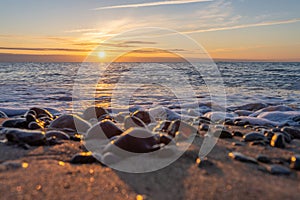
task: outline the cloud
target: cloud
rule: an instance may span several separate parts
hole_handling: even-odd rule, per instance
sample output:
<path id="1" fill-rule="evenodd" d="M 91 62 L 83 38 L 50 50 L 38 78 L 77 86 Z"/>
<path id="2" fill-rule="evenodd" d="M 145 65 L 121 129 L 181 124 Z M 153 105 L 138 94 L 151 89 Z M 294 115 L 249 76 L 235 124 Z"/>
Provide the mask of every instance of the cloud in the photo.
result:
<path id="1" fill-rule="evenodd" d="M 142 45 L 157 44 L 156 42 L 146 41 L 139 41 L 131 40 L 133 41 L 128 41 L 112 43 L 100 42 L 88 42 L 76 43 L 73 45 L 86 46 L 96 46 L 96 45 L 100 46 L 117 47 L 137 47 L 137 45 Z"/>
<path id="2" fill-rule="evenodd" d="M 109 6 L 96 8 L 95 10 L 111 9 L 126 8 L 131 8 L 148 7 L 153 6 L 170 5 L 175 5 L 191 3 L 209 2 L 214 1 L 212 0 L 171 0 L 167 1 L 161 1 L 145 3 L 135 4 L 127 4 L 121 5 Z"/>
<path id="3" fill-rule="evenodd" d="M 262 22 L 258 23 L 246 24 L 238 25 L 234 26 L 220 27 L 205 29 L 196 30 L 186 31 L 181 32 L 181 33 L 188 34 L 198 33 L 207 32 L 221 31 L 228 30 L 241 29 L 246 28 L 257 27 L 268 26 L 275 25 L 288 24 L 300 22 L 300 18 L 297 18 L 295 19 L 284 20 L 276 21 Z"/>
<path id="4" fill-rule="evenodd" d="M 91 50 L 87 49 L 76 49 L 60 48 L 31 48 L 15 47 L 0 47 L 0 50 L 12 50 L 29 51 L 60 51 L 77 52 L 87 52 Z"/>

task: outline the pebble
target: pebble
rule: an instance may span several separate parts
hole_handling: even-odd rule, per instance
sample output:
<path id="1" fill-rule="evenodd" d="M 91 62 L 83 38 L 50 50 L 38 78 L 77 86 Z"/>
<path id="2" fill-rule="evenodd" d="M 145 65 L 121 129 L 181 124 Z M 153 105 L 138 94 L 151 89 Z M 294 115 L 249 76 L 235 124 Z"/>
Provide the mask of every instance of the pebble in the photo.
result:
<path id="1" fill-rule="evenodd" d="M 280 133 L 275 133 L 272 138 L 270 142 L 270 145 L 273 147 L 281 148 L 285 148 L 286 144 L 285 143 L 284 135 Z"/>
<path id="2" fill-rule="evenodd" d="M 87 131 L 87 135 L 86 138 L 87 140 L 94 139 L 109 139 L 113 137 L 121 135 L 123 132 L 123 130 L 121 129 L 115 124 L 111 121 L 109 120 L 104 120 L 96 124 Z"/>
<path id="3" fill-rule="evenodd" d="M 232 133 L 231 133 L 226 130 L 222 129 L 218 129 L 214 131 L 213 135 L 216 137 L 218 137 L 222 139 L 230 138 L 234 138 L 233 137 Z"/>
<path id="4" fill-rule="evenodd" d="M 9 119 L 5 121 L 2 123 L 2 127 L 13 128 L 22 128 L 26 129 L 28 127 L 28 123 L 27 123 L 26 119 L 22 118 L 18 118 L 16 119 Z"/>
<path id="5" fill-rule="evenodd" d="M 160 134 L 159 137 L 159 143 L 161 143 L 167 145 L 174 140 L 173 139 L 171 136 L 170 136 L 166 134 Z"/>
<path id="6" fill-rule="evenodd" d="M 74 132 L 85 133 L 91 126 L 88 122 L 76 115 L 67 114 L 59 117 L 53 121 L 51 123 L 49 127 L 49 128 L 60 129 L 66 128 L 74 130 Z"/>
<path id="7" fill-rule="evenodd" d="M 258 159 L 256 160 L 260 162 L 269 164 L 272 163 L 272 160 L 268 157 L 265 155 L 260 154 L 255 158 Z"/>
<path id="8" fill-rule="evenodd" d="M 254 141 L 250 142 L 250 146 L 266 146 L 267 145 L 265 141 L 259 140 L 258 141 Z"/>
<path id="9" fill-rule="evenodd" d="M 42 129 L 43 127 L 38 123 L 34 121 L 30 122 L 28 125 L 28 129 L 33 130 Z"/>
<path id="10" fill-rule="evenodd" d="M 202 131 L 208 131 L 209 129 L 209 125 L 205 124 L 201 124 L 199 127 L 199 130 Z"/>
<path id="11" fill-rule="evenodd" d="M 246 156 L 241 153 L 237 152 L 232 152 L 228 154 L 230 158 L 243 162 L 258 164 L 256 159 L 255 159 L 251 157 Z"/>
<path id="12" fill-rule="evenodd" d="M 255 132 L 250 132 L 252 133 L 247 133 L 247 134 L 243 136 L 243 138 L 245 142 L 249 142 L 259 140 L 264 140 L 265 138 L 265 136 L 263 134 Z"/>
<path id="13" fill-rule="evenodd" d="M 88 164 L 97 162 L 97 160 L 93 157 L 91 152 L 81 152 L 76 154 L 71 158 L 70 163 L 75 164 Z"/>
<path id="14" fill-rule="evenodd" d="M 132 127 L 139 127 L 146 128 L 147 126 L 142 120 L 136 117 L 132 116 L 129 116 L 125 117 L 124 123 L 124 127 L 126 130 Z"/>
<path id="15" fill-rule="evenodd" d="M 283 132 L 285 132 L 289 134 L 294 138 L 296 139 L 300 139 L 300 129 L 289 127 L 285 127 L 280 130 Z"/>
<path id="16" fill-rule="evenodd" d="M 151 116 L 149 112 L 140 110 L 135 111 L 132 115 L 132 116 L 139 118 L 141 120 L 147 125 L 153 122 L 155 122 L 155 119 Z"/>
<path id="17" fill-rule="evenodd" d="M 289 168 L 279 165 L 275 164 L 273 165 L 269 165 L 265 166 L 266 170 L 271 174 L 276 175 L 288 175 L 292 172 L 291 171 Z"/>
<path id="18" fill-rule="evenodd" d="M 242 133 L 239 131 L 233 131 L 233 136 L 239 137 L 243 137 L 244 136 L 243 133 Z"/>
<path id="19" fill-rule="evenodd" d="M 232 145 L 235 146 L 245 146 L 245 143 L 241 142 L 233 142 Z"/>
<path id="20" fill-rule="evenodd" d="M 202 159 L 198 158 L 196 159 L 196 163 L 199 168 L 203 168 L 210 167 L 214 165 L 213 162 L 212 162 L 206 158 Z"/>
<path id="21" fill-rule="evenodd" d="M 35 117 L 38 118 L 47 116 L 48 117 L 51 119 L 53 119 L 53 116 L 48 110 L 40 108 L 34 107 L 32 108 L 30 108 L 28 112 L 33 111 L 34 111 L 35 115 L 36 113 Z"/>
<path id="22" fill-rule="evenodd" d="M 61 131 L 53 130 L 49 131 L 47 131 L 45 137 L 46 135 L 46 138 L 54 137 L 58 139 L 65 140 L 70 140 L 70 136 L 65 133 Z"/>
<path id="23" fill-rule="evenodd" d="M 176 121 L 172 121 L 172 122 L 168 128 L 168 134 L 172 136 L 173 137 L 175 137 L 178 131 L 181 134 L 183 134 L 183 136 L 188 137 L 193 134 L 195 134 L 197 133 L 197 129 L 196 128 L 192 126 L 187 123 L 180 120 L 174 120 Z"/>
<path id="24" fill-rule="evenodd" d="M 156 132 L 167 132 L 169 125 L 170 127 L 171 121 L 167 120 L 162 120 L 164 121 L 159 122 L 156 127 L 153 128 L 153 131 Z"/>
<path id="25" fill-rule="evenodd" d="M 83 114 L 83 118 L 86 120 L 91 120 L 89 119 L 95 118 L 97 119 L 103 115 L 109 114 L 109 113 L 105 108 L 99 107 L 90 107 L 86 109 Z"/>
<path id="26" fill-rule="evenodd" d="M 40 131 L 31 131 L 27 130 L 17 129 L 13 128 L 15 129 L 4 129 L 3 132 L 9 142 L 20 143 L 25 143 L 34 146 L 44 145 L 45 143 L 45 135 Z"/>
<path id="27" fill-rule="evenodd" d="M 290 168 L 297 170 L 300 170 L 300 155 L 294 155 L 296 156 L 292 156 L 290 159 Z"/>

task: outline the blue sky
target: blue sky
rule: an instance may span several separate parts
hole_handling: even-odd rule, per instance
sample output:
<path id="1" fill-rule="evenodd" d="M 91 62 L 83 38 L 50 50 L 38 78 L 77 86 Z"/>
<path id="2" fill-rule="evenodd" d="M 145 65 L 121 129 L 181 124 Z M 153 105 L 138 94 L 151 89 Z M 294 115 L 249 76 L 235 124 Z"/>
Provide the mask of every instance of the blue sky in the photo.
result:
<path id="1" fill-rule="evenodd" d="M 135 28 L 148 27 L 160 27 L 174 30 L 193 38 L 205 48 L 213 58 L 228 59 L 275 60 L 300 61 L 300 1 L 294 0 L 206 0 L 179 0 L 167 1 L 153 0 L 131 1 L 117 0 L 106 1 L 102 0 L 56 0 L 48 1 L 26 0 L 1 0 L 0 5 L 0 54 L 48 55 L 85 56 L 87 52 L 104 41 L 118 34 Z M 171 49 L 173 41 L 169 41 Z M 183 45 L 182 49 L 188 48 Z M 108 48 L 107 54 L 111 53 Z"/>

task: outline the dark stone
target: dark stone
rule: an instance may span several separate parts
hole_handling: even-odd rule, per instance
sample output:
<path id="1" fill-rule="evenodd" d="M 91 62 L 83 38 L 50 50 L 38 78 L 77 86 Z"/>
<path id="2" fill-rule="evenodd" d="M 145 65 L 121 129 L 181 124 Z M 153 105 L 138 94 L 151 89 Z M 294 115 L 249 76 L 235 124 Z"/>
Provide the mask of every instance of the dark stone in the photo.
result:
<path id="1" fill-rule="evenodd" d="M 34 111 L 36 113 L 35 117 L 38 118 L 46 116 L 50 118 L 51 119 L 53 119 L 53 116 L 48 110 L 40 108 L 34 107 L 32 108 L 30 108 L 29 112 L 32 111 Z"/>
<path id="2" fill-rule="evenodd" d="M 267 164 L 266 169 L 270 174 L 277 175 L 288 175 L 292 172 L 291 171 L 289 168 L 279 165 L 273 164 L 275 165 L 268 165 Z"/>
<path id="3" fill-rule="evenodd" d="M 18 129 L 5 129 L 3 130 L 2 130 L 6 137 L 9 142 L 18 143 L 25 143 L 34 146 L 44 145 L 45 143 L 45 135 L 40 131 L 33 131 Z"/>
<path id="4" fill-rule="evenodd" d="M 175 120 L 174 122 L 173 120 L 169 127 L 167 133 L 173 137 L 175 137 L 177 133 L 177 132 L 181 132 L 179 133 L 182 134 L 186 137 L 188 137 L 192 134 L 195 133 L 195 134 L 197 133 L 197 129 L 190 125 L 185 122 L 184 122 L 180 120 Z"/>
<path id="5" fill-rule="evenodd" d="M 28 124 L 28 129 L 33 130 L 42 129 L 43 127 L 38 123 L 33 121 Z"/>
<path id="6" fill-rule="evenodd" d="M 224 123 L 222 124 L 227 125 L 229 125 L 233 126 L 234 125 L 234 121 L 230 119 L 226 119 Z"/>
<path id="7" fill-rule="evenodd" d="M 161 143 L 167 145 L 174 140 L 173 139 L 171 136 L 170 136 L 166 134 L 160 134 L 159 137 L 159 143 Z"/>
<path id="8" fill-rule="evenodd" d="M 165 120 L 160 122 L 159 122 L 157 126 L 152 130 L 155 132 L 167 132 L 169 125 L 170 127 L 171 121 Z"/>
<path id="9" fill-rule="evenodd" d="M 263 134 L 255 132 L 250 132 L 252 133 L 249 133 L 243 136 L 243 138 L 245 142 L 249 142 L 259 140 L 264 140 L 265 138 L 265 136 Z"/>
<path id="10" fill-rule="evenodd" d="M 98 119 L 98 121 L 107 120 L 111 120 L 109 121 L 115 122 L 114 117 L 110 114 L 103 114 L 105 115 L 101 115 Z"/>
<path id="11" fill-rule="evenodd" d="M 86 109 L 83 114 L 83 118 L 87 120 L 89 120 L 93 118 L 96 118 L 97 119 L 103 115 L 108 114 L 110 113 L 104 108 L 100 107 L 90 107 Z"/>
<path id="12" fill-rule="evenodd" d="M 83 136 L 79 134 L 73 134 L 75 135 L 70 135 L 70 140 L 74 141 L 79 142 L 83 139 Z"/>
<path id="13" fill-rule="evenodd" d="M 270 141 L 272 138 L 274 134 L 272 131 L 266 131 L 264 134 L 266 138 Z"/>
<path id="14" fill-rule="evenodd" d="M 245 146 L 245 143 L 241 142 L 233 142 L 232 145 L 235 146 Z"/>
<path id="15" fill-rule="evenodd" d="M 208 131 L 209 129 L 209 125 L 205 124 L 201 124 L 199 127 L 199 131 Z"/>
<path id="16" fill-rule="evenodd" d="M 300 155 L 294 155 L 296 156 L 292 156 L 290 159 L 290 166 L 291 168 L 296 170 L 300 170 Z"/>
<path id="17" fill-rule="evenodd" d="M 21 128 L 26 129 L 28 126 L 28 124 L 26 120 L 22 118 L 17 118 L 19 119 L 11 119 L 7 120 L 2 123 L 2 127 L 13 128 Z"/>
<path id="18" fill-rule="evenodd" d="M 91 152 L 83 152 L 76 154 L 71 158 L 70 163 L 75 164 L 89 164 L 97 162 L 97 160 L 93 157 Z"/>
<path id="19" fill-rule="evenodd" d="M 296 139 L 300 139 L 300 129 L 289 127 L 285 127 L 280 130 L 283 132 L 285 132 L 289 134 L 294 138 Z"/>
<path id="20" fill-rule="evenodd" d="M 246 156 L 241 153 L 237 152 L 231 152 L 230 154 L 229 152 L 229 157 L 235 160 L 237 160 L 241 162 L 245 162 L 249 163 L 258 164 L 256 159 L 255 159 L 251 157 Z"/>
<path id="21" fill-rule="evenodd" d="M 259 161 L 260 162 L 269 164 L 272 163 L 272 160 L 268 157 L 264 155 L 259 154 L 256 158 L 258 162 Z"/>
<path id="22" fill-rule="evenodd" d="M 87 131 L 87 135 L 86 138 L 87 140 L 96 139 L 109 139 L 113 137 L 121 135 L 123 132 L 123 130 L 121 129 L 115 124 L 111 121 L 109 120 L 104 120 L 96 124 Z"/>
<path id="23" fill-rule="evenodd" d="M 214 165 L 213 162 L 212 162 L 206 158 L 203 159 L 197 158 L 196 161 L 197 166 L 200 168 L 205 168 L 212 167 Z"/>
<path id="24" fill-rule="evenodd" d="M 244 136 L 243 133 L 242 133 L 239 131 L 233 131 L 233 136 L 239 137 L 243 137 Z"/>
<path id="25" fill-rule="evenodd" d="M 250 146 L 265 146 L 268 144 L 264 141 L 260 140 L 258 140 L 250 142 Z"/>
<path id="26" fill-rule="evenodd" d="M 159 137 L 155 134 L 146 129 L 140 128 L 131 128 L 127 130 L 123 133 L 123 134 L 113 141 L 108 144 L 105 148 L 104 152 L 102 153 L 109 152 L 115 152 L 119 151 L 121 153 L 116 147 L 118 147 L 128 152 L 137 153 L 147 153 L 155 151 L 161 148 L 158 146 L 159 142 Z"/>
<path id="27" fill-rule="evenodd" d="M 63 115 L 52 121 L 49 127 L 50 128 L 58 129 L 62 129 L 66 128 L 71 129 L 76 132 L 84 132 L 84 133 L 90 128 L 90 124 L 88 122 L 76 115 L 66 114 L 68 115 Z"/>
<path id="28" fill-rule="evenodd" d="M 286 144 L 285 143 L 285 139 L 283 134 L 279 133 L 275 133 L 272 138 L 270 142 L 270 145 L 274 147 L 281 148 L 285 148 Z"/>
<path id="29" fill-rule="evenodd" d="M 132 127 L 139 127 L 146 128 L 147 126 L 142 120 L 136 117 L 132 116 L 127 116 L 126 118 L 125 116 L 124 124 L 124 128 L 127 129 L 131 128 Z"/>
<path id="30" fill-rule="evenodd" d="M 151 116 L 149 112 L 140 110 L 135 111 L 132 115 L 132 116 L 139 118 L 141 120 L 147 125 L 155 121 L 152 116 Z"/>
<path id="31" fill-rule="evenodd" d="M 222 139 L 230 138 L 234 138 L 233 137 L 232 133 L 231 133 L 226 130 L 222 129 L 218 129 L 214 131 L 213 135 L 216 137 L 218 137 Z"/>
<path id="32" fill-rule="evenodd" d="M 30 114 L 27 113 L 26 117 L 25 115 L 26 120 L 28 123 L 32 122 L 36 122 L 37 120 L 35 116 L 36 115 Z"/>
<path id="33" fill-rule="evenodd" d="M 46 135 L 46 138 L 54 137 L 58 139 L 65 140 L 70 140 L 70 136 L 65 133 L 61 131 L 53 130 L 49 131 L 47 131 L 45 137 Z"/>

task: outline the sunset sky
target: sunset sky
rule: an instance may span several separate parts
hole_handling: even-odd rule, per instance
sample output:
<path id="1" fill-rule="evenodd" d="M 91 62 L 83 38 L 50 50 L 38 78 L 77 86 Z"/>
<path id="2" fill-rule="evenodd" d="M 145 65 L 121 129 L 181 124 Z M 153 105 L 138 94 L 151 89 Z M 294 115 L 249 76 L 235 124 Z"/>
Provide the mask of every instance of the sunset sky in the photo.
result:
<path id="1" fill-rule="evenodd" d="M 223 60 L 254 60 L 277 61 L 300 61 L 300 0 L 294 0 L 171 0 L 167 1 L 159 0 L 55 0 L 48 1 L 25 0 L 0 0 L 0 61 L 82 61 L 95 48 L 101 46 L 99 58 L 105 61 L 111 56 L 120 51 L 136 49 L 151 49 L 151 51 L 132 52 L 130 61 L 139 61 L 138 58 L 153 57 L 155 61 L 166 61 L 167 53 L 158 49 L 163 46 L 165 51 L 170 50 L 173 54 L 177 51 L 185 52 L 187 57 L 196 57 L 189 45 L 179 43 L 171 37 L 166 36 L 159 38 L 154 42 L 146 37 L 131 37 L 114 40 L 119 34 L 136 28 L 159 27 L 172 30 L 188 36 L 204 47 L 212 58 Z"/>

